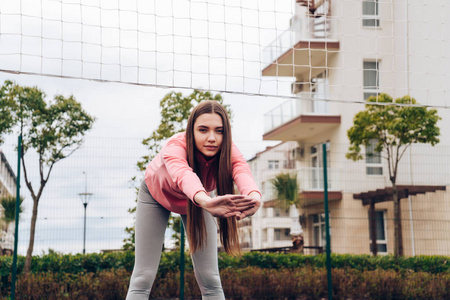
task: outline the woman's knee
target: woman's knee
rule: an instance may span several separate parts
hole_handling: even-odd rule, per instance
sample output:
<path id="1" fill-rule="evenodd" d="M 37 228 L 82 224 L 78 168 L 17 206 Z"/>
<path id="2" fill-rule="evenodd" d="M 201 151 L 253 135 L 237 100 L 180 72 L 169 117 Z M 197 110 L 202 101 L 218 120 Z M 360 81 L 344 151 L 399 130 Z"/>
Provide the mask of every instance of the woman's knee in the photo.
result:
<path id="1" fill-rule="evenodd" d="M 137 272 L 135 270 L 133 273 L 130 284 L 130 289 L 139 290 L 139 291 L 146 290 L 150 291 L 152 285 L 156 277 L 156 271 L 152 270 L 142 270 Z"/>
<path id="2" fill-rule="evenodd" d="M 196 272 L 196 277 L 199 285 L 202 291 L 203 295 L 207 294 L 211 294 L 222 293 L 222 288 L 220 276 L 218 272 L 212 272 L 208 270 L 204 270 L 200 273 L 197 269 Z"/>

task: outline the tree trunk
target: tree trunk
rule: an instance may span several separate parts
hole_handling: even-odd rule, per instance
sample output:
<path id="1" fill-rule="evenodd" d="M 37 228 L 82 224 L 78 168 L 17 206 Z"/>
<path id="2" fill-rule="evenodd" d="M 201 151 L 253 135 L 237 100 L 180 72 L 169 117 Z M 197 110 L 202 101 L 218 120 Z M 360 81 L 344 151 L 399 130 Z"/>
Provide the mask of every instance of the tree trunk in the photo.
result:
<path id="1" fill-rule="evenodd" d="M 395 183 L 393 183 L 393 192 L 394 214 L 394 255 L 397 256 L 404 256 L 403 245 L 402 232 L 401 215 L 401 211 L 400 200 L 398 197 L 398 192 L 397 187 Z"/>
<path id="2" fill-rule="evenodd" d="M 31 262 L 34 245 L 35 232 L 38 208 L 38 199 L 33 199 L 33 207 L 31 223 L 30 230 L 30 236 L 29 247 L 28 247 L 26 259 L 25 264 L 24 271 L 26 274 L 30 272 L 31 268 Z"/>

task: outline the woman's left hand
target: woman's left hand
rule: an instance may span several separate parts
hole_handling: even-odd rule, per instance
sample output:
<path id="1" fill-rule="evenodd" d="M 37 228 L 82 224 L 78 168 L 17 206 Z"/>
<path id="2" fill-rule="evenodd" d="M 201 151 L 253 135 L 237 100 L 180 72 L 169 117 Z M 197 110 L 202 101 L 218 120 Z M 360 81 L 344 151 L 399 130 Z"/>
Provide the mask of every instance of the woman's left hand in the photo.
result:
<path id="1" fill-rule="evenodd" d="M 246 217 L 254 215 L 261 205 L 261 195 L 257 192 L 251 192 L 247 197 L 252 199 L 255 203 L 255 205 L 251 207 L 240 212 L 236 217 L 237 220 L 241 220 L 245 218 Z"/>

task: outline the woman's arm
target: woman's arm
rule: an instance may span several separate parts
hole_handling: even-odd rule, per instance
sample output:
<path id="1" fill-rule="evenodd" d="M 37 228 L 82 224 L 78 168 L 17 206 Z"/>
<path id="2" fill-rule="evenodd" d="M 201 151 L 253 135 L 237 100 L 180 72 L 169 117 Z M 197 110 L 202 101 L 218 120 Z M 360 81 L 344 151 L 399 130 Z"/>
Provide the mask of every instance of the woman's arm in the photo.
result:
<path id="1" fill-rule="evenodd" d="M 166 168 L 168 174 L 172 182 L 171 185 L 174 185 L 186 195 L 189 199 L 193 199 L 194 195 L 201 191 L 206 191 L 201 181 L 197 175 L 189 165 L 187 161 L 187 157 L 185 143 L 182 139 L 171 139 L 161 151 L 162 160 Z"/>

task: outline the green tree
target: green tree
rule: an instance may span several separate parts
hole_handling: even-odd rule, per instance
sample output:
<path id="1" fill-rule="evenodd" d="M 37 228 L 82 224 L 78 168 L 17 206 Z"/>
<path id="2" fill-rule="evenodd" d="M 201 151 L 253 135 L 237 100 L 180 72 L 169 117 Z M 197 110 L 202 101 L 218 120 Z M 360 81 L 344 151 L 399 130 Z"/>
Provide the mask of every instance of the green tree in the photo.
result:
<path id="1" fill-rule="evenodd" d="M 438 137 L 440 133 L 437 123 L 441 118 L 437 115 L 437 111 L 433 109 L 427 109 L 426 107 L 418 106 L 416 100 L 410 96 L 406 96 L 393 100 L 389 95 L 382 93 L 378 97 L 372 96 L 368 98 L 365 110 L 356 114 L 353 125 L 347 133 L 351 145 L 347 154 L 347 158 L 355 161 L 364 158 L 361 154 L 361 146 L 368 146 L 371 142 L 375 141 L 376 145 L 374 150 L 387 160 L 389 175 L 393 190 L 394 216 L 394 255 L 403 255 L 402 233 L 401 228 L 400 201 L 396 184 L 398 172 L 399 163 L 405 152 L 412 144 L 419 143 L 428 143 L 432 145 L 439 143 Z M 366 155 L 373 155 L 373 153 L 366 153 Z"/>
<path id="2" fill-rule="evenodd" d="M 210 92 L 206 92 L 195 90 L 189 96 L 183 96 L 182 93 L 171 92 L 166 94 L 160 102 L 161 116 L 161 120 L 158 128 L 151 133 L 149 137 L 144 139 L 142 143 L 148 150 L 149 154 L 144 156 L 137 162 L 137 166 L 141 173 L 144 172 L 147 165 L 160 151 L 163 143 L 169 138 L 175 134 L 185 131 L 189 116 L 193 108 L 202 101 L 207 100 L 212 100 L 217 101 L 227 109 L 230 119 L 232 118 L 232 112 L 228 105 L 224 105 L 222 96 L 219 94 L 214 95 Z M 135 235 L 134 226 L 128 227 L 124 230 L 129 234 L 128 238 L 124 239 L 124 244 L 123 248 L 126 250 L 134 250 Z M 180 233 L 179 224 L 178 220 L 171 219 L 169 224 L 175 233 Z M 140 178 L 135 177 L 131 180 L 138 184 L 142 177 L 141 175 Z M 127 210 L 131 213 L 135 213 L 136 207 Z M 140 190 L 136 187 L 136 193 Z M 175 243 L 179 246 L 179 240 Z"/>
<path id="3" fill-rule="evenodd" d="M 95 119 L 82 109 L 81 104 L 72 96 L 66 98 L 61 95 L 56 95 L 52 101 L 46 102 L 46 94 L 36 87 L 22 87 L 10 81 L 6 81 L 0 90 L 0 115 L 7 117 L 8 123 L 0 122 L 0 136 L 15 131 L 17 135 L 22 135 L 23 139 L 21 158 L 24 176 L 24 180 L 33 200 L 33 206 L 30 230 L 30 236 L 25 265 L 25 272 L 29 272 L 31 267 L 31 259 L 34 246 L 34 240 L 39 201 L 55 164 L 61 160 L 67 158 L 77 150 L 83 142 L 85 133 L 92 128 Z M 27 165 L 26 155 L 31 148 L 38 154 L 39 174 L 39 180 L 37 184 L 31 182 Z"/>

